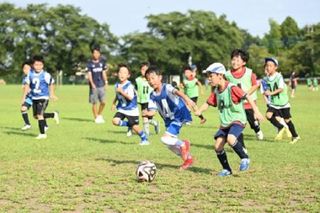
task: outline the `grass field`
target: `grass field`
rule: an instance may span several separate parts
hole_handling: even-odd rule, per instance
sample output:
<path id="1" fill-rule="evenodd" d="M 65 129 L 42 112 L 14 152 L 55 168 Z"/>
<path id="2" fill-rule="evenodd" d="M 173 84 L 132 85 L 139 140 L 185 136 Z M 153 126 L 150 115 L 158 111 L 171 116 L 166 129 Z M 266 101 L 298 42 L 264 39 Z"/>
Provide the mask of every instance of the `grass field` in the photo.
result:
<path id="1" fill-rule="evenodd" d="M 138 146 L 139 138 L 135 136 L 128 138 L 123 128 L 111 126 L 112 113 L 110 102 L 114 95 L 111 86 L 108 90 L 108 102 L 104 115 L 107 124 L 98 125 L 93 122 L 90 106 L 88 102 L 88 86 L 65 86 L 57 88 L 56 93 L 59 98 L 58 102 L 50 102 L 47 111 L 60 110 L 61 124 L 57 126 L 52 119 L 49 123 L 48 139 L 40 141 L 34 139 L 38 133 L 37 121 L 31 119 L 33 128 L 25 133 L 20 130 L 23 124 L 20 111 L 21 86 L 0 86 L 0 212 L 320 212 L 320 135 L 319 120 L 320 92 L 310 92 L 305 88 L 298 88 L 296 98 L 291 100 L 293 120 L 302 140 L 291 146 L 287 140 L 276 142 L 272 140 L 276 132 L 269 122 L 265 121 L 261 126 L 267 139 L 263 142 L 256 141 L 253 132 L 247 127 L 245 131 L 245 140 L 252 161 L 250 171 L 242 173 L 238 172 L 239 159 L 231 149 L 227 148 L 228 158 L 235 174 L 224 179 L 215 175 L 221 168 L 213 149 L 213 136 L 218 126 L 218 118 L 216 109 L 212 108 L 204 114 L 209 120 L 203 125 L 199 125 L 199 119 L 195 117 L 193 124 L 182 129 L 181 138 L 190 138 L 192 145 L 191 150 L 196 159 L 194 167 L 187 171 L 178 171 L 181 160 L 168 150 L 160 141 L 158 135 L 150 135 L 151 146 Z M 156 180 L 151 183 L 138 183 L 135 178 L 135 170 L 139 160 L 150 160 L 155 162 L 158 168 Z M 266 111 L 261 96 L 259 102 L 261 112 Z M 205 96 L 198 102 L 203 103 Z"/>

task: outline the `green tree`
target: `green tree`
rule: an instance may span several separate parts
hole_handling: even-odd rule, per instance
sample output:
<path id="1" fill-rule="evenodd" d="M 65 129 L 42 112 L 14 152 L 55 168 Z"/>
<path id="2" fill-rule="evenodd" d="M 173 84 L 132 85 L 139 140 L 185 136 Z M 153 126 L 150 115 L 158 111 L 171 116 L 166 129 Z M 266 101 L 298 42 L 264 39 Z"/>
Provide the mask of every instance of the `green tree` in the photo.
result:
<path id="1" fill-rule="evenodd" d="M 296 22 L 292 17 L 288 16 L 283 22 L 280 26 L 281 30 L 281 39 L 284 47 L 286 48 L 290 48 L 294 45 L 296 44 L 299 39 L 299 31 L 300 31 Z"/>

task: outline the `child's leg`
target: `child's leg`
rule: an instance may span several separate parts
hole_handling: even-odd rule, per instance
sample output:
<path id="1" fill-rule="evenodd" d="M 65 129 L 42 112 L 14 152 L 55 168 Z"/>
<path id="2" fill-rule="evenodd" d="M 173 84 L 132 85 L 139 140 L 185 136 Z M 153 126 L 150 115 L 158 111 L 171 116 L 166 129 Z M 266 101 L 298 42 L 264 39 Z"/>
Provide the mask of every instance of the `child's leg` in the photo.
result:
<path id="1" fill-rule="evenodd" d="M 281 130 L 284 126 L 281 124 L 279 122 L 275 117 L 276 116 L 273 116 L 274 113 L 268 109 L 267 114 L 266 112 L 266 117 L 273 125 L 274 126 L 279 130 Z"/>
<path id="2" fill-rule="evenodd" d="M 117 112 L 114 116 L 112 120 L 113 125 L 118 126 L 123 126 L 128 127 L 128 122 L 126 121 L 124 121 L 125 115 L 119 112 Z"/>
<path id="3" fill-rule="evenodd" d="M 22 117 L 25 123 L 25 125 L 31 125 L 28 117 L 28 111 L 27 113 L 28 107 L 26 105 L 22 105 L 21 107 L 21 111 Z"/>
<path id="4" fill-rule="evenodd" d="M 246 152 L 244 148 L 240 142 L 237 139 L 242 132 L 244 128 L 244 127 L 241 126 L 236 124 L 233 124 L 230 128 L 227 137 L 227 142 L 234 150 L 238 155 L 241 158 L 239 159 L 249 158 L 249 157 Z"/>
<path id="5" fill-rule="evenodd" d="M 134 131 L 136 133 L 140 136 L 141 140 L 141 142 L 146 142 L 147 140 L 147 136 L 144 131 L 141 130 L 138 124 L 134 124 L 132 127 L 132 128 Z"/>
<path id="6" fill-rule="evenodd" d="M 232 172 L 231 168 L 228 162 L 226 153 L 224 149 L 224 146 L 226 142 L 224 137 L 218 137 L 217 139 L 216 137 L 215 147 L 215 151 L 217 155 L 217 157 L 224 170 L 228 170 L 231 174 Z"/>
<path id="7" fill-rule="evenodd" d="M 256 132 L 254 133 L 258 133 L 260 130 L 260 125 L 258 121 L 254 118 L 254 113 L 252 109 L 246 109 L 245 112 L 247 117 L 247 121 L 248 121 L 251 128 L 252 129 Z"/>
<path id="8" fill-rule="evenodd" d="M 299 137 L 298 136 L 298 135 L 295 129 L 295 127 L 292 121 L 291 122 L 291 117 L 290 108 L 283 108 L 285 109 L 281 109 L 281 112 L 286 123 L 291 133 L 293 138 Z"/>

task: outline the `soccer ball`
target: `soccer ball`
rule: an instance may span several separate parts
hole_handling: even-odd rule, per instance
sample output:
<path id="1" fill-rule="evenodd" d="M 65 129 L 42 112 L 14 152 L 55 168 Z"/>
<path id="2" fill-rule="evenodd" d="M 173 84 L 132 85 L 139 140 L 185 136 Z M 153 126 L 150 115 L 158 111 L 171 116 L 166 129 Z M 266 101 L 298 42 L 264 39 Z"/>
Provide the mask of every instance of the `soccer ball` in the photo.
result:
<path id="1" fill-rule="evenodd" d="M 141 182 L 145 182 L 143 181 L 149 182 L 153 181 L 156 175 L 156 169 L 157 171 L 155 164 L 149 161 L 143 161 L 139 163 L 136 170 L 136 176 L 138 181 Z"/>

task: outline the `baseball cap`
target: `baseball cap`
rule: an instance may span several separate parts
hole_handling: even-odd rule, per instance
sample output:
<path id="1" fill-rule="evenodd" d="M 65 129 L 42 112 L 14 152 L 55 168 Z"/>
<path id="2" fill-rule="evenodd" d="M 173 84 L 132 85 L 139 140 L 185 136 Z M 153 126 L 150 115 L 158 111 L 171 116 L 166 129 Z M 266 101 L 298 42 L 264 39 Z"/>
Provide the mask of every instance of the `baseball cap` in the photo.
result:
<path id="1" fill-rule="evenodd" d="M 276 66 L 280 65 L 278 64 L 278 60 L 276 58 L 272 57 L 268 57 L 266 58 L 265 59 L 265 63 L 267 63 L 269 61 L 273 62 Z"/>
<path id="2" fill-rule="evenodd" d="M 190 68 L 193 72 L 196 68 L 197 70 L 197 66 L 194 64 L 193 63 L 190 67 Z"/>
<path id="3" fill-rule="evenodd" d="M 223 64 L 219 63 L 214 63 L 210 65 L 204 70 L 203 69 L 203 73 L 210 73 L 225 74 L 226 72 L 226 70 Z"/>

